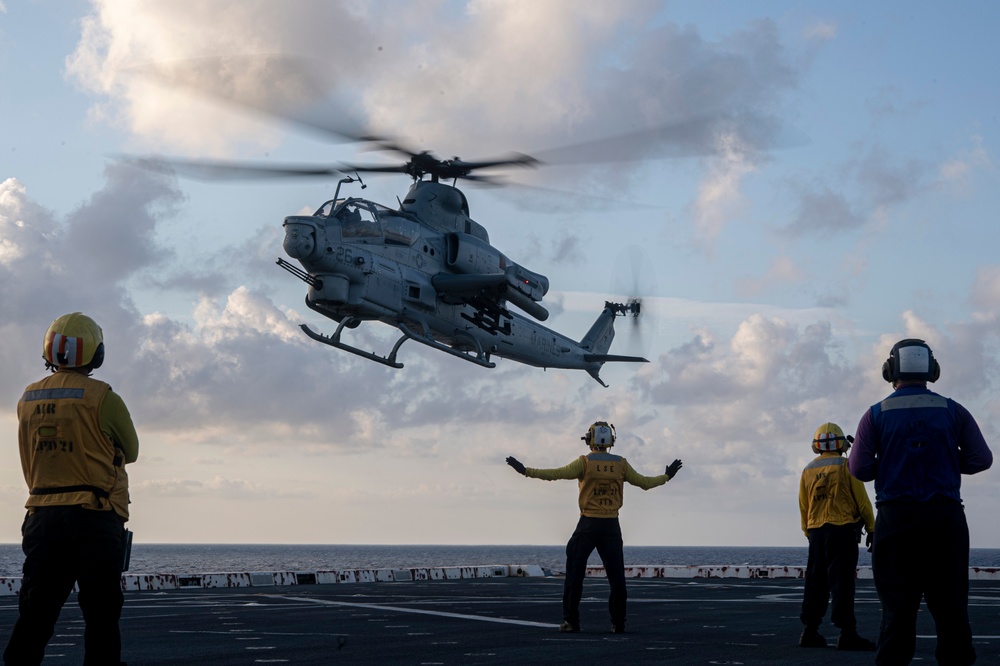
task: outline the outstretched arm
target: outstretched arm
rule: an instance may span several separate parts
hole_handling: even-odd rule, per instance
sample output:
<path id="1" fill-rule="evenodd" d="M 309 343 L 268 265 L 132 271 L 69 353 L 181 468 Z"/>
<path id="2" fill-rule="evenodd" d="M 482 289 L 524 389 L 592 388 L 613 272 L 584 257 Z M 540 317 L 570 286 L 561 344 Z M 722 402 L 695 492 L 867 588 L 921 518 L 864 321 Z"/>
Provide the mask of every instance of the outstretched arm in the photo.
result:
<path id="1" fill-rule="evenodd" d="M 626 463 L 625 477 L 625 481 L 630 484 L 644 490 L 648 490 L 663 485 L 672 478 L 670 472 L 673 465 L 669 466 L 664 474 L 653 476 L 645 476 L 638 472 L 628 463 Z M 674 463 L 677 467 L 674 472 L 681 467 L 681 462 L 677 459 Z"/>
<path id="2" fill-rule="evenodd" d="M 579 479 L 583 478 L 584 468 L 582 456 L 564 467 L 550 469 L 534 468 L 528 468 L 515 458 L 511 456 L 506 458 L 506 463 L 516 471 L 525 476 L 531 478 L 536 478 L 550 481 L 564 479 Z"/>

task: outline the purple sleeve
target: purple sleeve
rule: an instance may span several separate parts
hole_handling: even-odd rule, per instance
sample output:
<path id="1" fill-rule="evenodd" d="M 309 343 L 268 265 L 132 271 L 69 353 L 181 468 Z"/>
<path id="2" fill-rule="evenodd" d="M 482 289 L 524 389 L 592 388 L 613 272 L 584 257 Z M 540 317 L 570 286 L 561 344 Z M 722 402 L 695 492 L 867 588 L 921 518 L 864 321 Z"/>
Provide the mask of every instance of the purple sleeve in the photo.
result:
<path id="1" fill-rule="evenodd" d="M 871 409 L 865 411 L 858 425 L 855 436 L 855 441 L 852 446 L 847 464 L 851 475 L 864 483 L 875 479 L 877 468 L 876 450 L 877 446 L 877 436 L 872 423 Z"/>
<path id="2" fill-rule="evenodd" d="M 959 435 L 959 455 L 960 473 L 965 474 L 974 474 L 990 468 L 993 461 L 992 453 L 988 446 L 974 417 L 961 405 L 955 402 L 958 431 Z"/>

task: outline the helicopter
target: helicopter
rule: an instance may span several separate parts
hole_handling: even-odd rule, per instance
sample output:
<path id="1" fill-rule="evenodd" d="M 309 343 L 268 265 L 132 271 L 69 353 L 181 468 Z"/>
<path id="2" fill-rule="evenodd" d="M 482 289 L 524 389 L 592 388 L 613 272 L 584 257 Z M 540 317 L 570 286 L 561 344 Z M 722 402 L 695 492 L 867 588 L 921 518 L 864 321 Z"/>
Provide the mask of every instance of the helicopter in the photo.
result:
<path id="1" fill-rule="evenodd" d="M 599 371 L 606 362 L 649 362 L 643 357 L 608 354 L 615 333 L 613 324 L 618 316 L 640 316 L 642 303 L 636 298 L 624 303 L 607 302 L 588 332 L 576 341 L 541 324 L 550 314 L 541 303 L 549 288 L 548 278 L 513 261 L 492 245 L 486 228 L 471 218 L 466 194 L 441 179 L 486 180 L 476 170 L 504 166 L 532 166 L 536 160 L 525 155 L 479 162 L 439 159 L 426 152 L 410 154 L 406 164 L 387 166 L 340 166 L 341 172 L 352 172 L 339 180 L 334 197 L 311 214 L 285 217 L 283 249 L 298 265 L 281 258 L 275 263 L 307 284 L 306 307 L 338 323 L 334 333 L 325 336 L 302 323 L 301 328 L 311 339 L 395 369 L 404 367 L 397 357 L 402 343 L 412 340 L 483 367 L 494 368 L 493 355 L 536 367 L 584 370 L 604 387 Z M 414 178 L 411 187 L 395 209 L 361 198 L 340 195 L 342 185 L 364 184 L 360 172 L 403 172 Z M 385 356 L 361 349 L 344 340 L 344 332 L 374 320 L 397 328 L 402 334 Z"/>

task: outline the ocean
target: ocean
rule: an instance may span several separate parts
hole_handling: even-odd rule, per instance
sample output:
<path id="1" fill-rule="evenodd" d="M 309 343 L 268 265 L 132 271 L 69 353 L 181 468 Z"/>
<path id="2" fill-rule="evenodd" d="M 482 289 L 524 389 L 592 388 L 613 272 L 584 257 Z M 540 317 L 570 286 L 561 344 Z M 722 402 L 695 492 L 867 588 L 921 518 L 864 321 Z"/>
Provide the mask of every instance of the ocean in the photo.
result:
<path id="1" fill-rule="evenodd" d="M 134 543 L 129 574 L 186 574 L 231 572 L 314 571 L 363 568 L 392 569 L 415 567 L 466 566 L 505 564 L 535 564 L 559 573 L 565 570 L 565 546 L 503 545 L 454 546 L 450 545 L 324 545 L 156 544 Z M 719 565 L 806 566 L 807 547 L 667 547 L 626 545 L 624 549 L 625 561 L 627 565 Z M 23 559 L 19 544 L 0 544 L 0 577 L 20 576 Z M 973 548 L 970 553 L 970 567 L 1000 567 L 1000 549 Z M 858 566 L 870 566 L 870 555 L 862 547 Z M 591 559 L 591 564 L 601 564 L 596 552 Z"/>

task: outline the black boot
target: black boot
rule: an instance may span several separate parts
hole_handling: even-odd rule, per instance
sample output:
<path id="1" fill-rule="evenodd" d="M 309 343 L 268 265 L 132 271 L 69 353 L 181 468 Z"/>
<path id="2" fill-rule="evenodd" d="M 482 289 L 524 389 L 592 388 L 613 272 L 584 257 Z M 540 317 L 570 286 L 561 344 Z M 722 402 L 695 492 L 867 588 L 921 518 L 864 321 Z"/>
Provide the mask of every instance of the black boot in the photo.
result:
<path id="1" fill-rule="evenodd" d="M 837 649 L 843 651 L 875 651 L 877 647 L 875 643 L 858 635 L 855 629 L 846 630 L 842 630 L 837 640 Z"/>
<path id="2" fill-rule="evenodd" d="M 806 627 L 803 631 L 800 637 L 799 646 L 807 648 L 823 648 L 827 647 L 826 639 L 818 633 L 818 629 L 815 627 Z"/>

